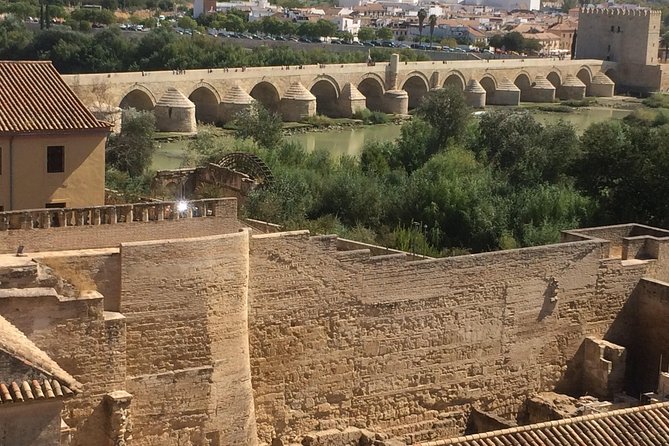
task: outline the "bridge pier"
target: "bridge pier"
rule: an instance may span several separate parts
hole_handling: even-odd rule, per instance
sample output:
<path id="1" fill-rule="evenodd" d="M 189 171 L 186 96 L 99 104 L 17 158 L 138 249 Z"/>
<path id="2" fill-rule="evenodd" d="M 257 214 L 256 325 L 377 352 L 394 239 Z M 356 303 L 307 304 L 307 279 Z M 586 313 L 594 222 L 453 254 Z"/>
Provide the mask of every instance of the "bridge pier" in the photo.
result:
<path id="1" fill-rule="evenodd" d="M 615 85 L 613 81 L 603 73 L 599 71 L 592 79 L 587 92 L 588 96 L 597 97 L 612 97 L 614 94 Z"/>
<path id="2" fill-rule="evenodd" d="M 316 97 L 310 92 L 299 82 L 291 83 L 290 87 L 286 92 L 280 103 L 280 111 L 284 121 L 292 121 L 294 122 L 301 121 L 316 114 L 316 108 L 317 104 Z"/>
<path id="3" fill-rule="evenodd" d="M 237 85 L 230 87 L 224 95 L 219 106 L 219 110 L 218 117 L 219 121 L 226 123 L 233 120 L 238 113 L 250 107 L 254 100 L 247 92 Z"/>
<path id="4" fill-rule="evenodd" d="M 343 117 L 350 118 L 357 112 L 366 108 L 366 98 L 354 85 L 350 83 L 345 84 L 341 92 L 339 100 L 339 105 L 340 115 Z"/>
<path id="5" fill-rule="evenodd" d="M 557 89 L 559 99 L 564 100 L 581 100 L 585 98 L 586 92 L 586 85 L 580 80 L 576 76 L 569 74 L 565 79 L 561 86 Z"/>
<path id="6" fill-rule="evenodd" d="M 466 102 L 470 107 L 477 108 L 484 108 L 486 103 L 486 91 L 476 79 L 471 79 L 467 85 L 465 89 L 465 98 Z"/>
<path id="7" fill-rule="evenodd" d="M 408 114 L 409 104 L 409 96 L 407 92 L 403 90 L 389 90 L 384 93 L 383 98 L 383 112 L 391 114 Z"/>
<path id="8" fill-rule="evenodd" d="M 505 77 L 498 84 L 493 94 L 488 96 L 487 103 L 493 105 L 508 105 L 515 106 L 519 105 L 521 90 L 507 78 Z"/>
<path id="9" fill-rule="evenodd" d="M 532 102 L 540 102 L 549 103 L 555 101 L 555 94 L 556 90 L 554 86 L 548 81 L 546 77 L 537 74 L 531 86 L 527 95 L 527 101 Z"/>

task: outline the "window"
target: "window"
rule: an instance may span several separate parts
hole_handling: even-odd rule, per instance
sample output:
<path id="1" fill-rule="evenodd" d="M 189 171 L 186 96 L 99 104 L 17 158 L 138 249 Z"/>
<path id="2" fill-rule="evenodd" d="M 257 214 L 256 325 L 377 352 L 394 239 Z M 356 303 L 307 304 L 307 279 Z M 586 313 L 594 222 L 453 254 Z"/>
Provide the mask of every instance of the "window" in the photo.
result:
<path id="1" fill-rule="evenodd" d="M 51 203 L 47 203 L 45 204 L 45 208 L 50 209 L 59 209 L 67 207 L 65 202 L 53 202 Z"/>
<path id="2" fill-rule="evenodd" d="M 613 32 L 615 31 L 615 27 L 613 26 L 612 25 L 610 31 Z"/>
<path id="3" fill-rule="evenodd" d="M 64 146 L 47 146 L 47 173 L 55 173 L 64 172 Z"/>

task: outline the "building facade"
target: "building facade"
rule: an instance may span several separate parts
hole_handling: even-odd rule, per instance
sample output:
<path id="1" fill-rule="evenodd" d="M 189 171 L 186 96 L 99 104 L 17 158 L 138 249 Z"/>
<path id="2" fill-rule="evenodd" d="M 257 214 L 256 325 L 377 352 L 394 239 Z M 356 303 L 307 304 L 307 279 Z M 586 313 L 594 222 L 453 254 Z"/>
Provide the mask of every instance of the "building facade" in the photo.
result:
<path id="1" fill-rule="evenodd" d="M 97 120 L 65 83 L 50 62 L 0 62 L 0 157 L 0 209 L 9 210 L 51 207 L 78 207 L 104 204 L 105 146 L 111 125 Z"/>

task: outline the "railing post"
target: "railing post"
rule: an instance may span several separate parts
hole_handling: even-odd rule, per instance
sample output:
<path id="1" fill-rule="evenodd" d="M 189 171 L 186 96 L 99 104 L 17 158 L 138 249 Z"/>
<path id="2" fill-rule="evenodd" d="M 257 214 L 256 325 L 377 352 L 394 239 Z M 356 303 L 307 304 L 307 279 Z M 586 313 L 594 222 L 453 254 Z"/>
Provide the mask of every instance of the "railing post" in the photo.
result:
<path id="1" fill-rule="evenodd" d="M 117 207 L 113 206 L 108 209 L 109 224 L 116 224 L 118 220 L 117 211 Z"/>
<path id="2" fill-rule="evenodd" d="M 31 213 L 27 212 L 22 213 L 21 229 L 33 229 L 33 221 Z"/>
<path id="3" fill-rule="evenodd" d="M 94 225 L 98 226 L 101 225 L 101 210 L 100 208 L 96 208 L 92 210 L 93 216 L 93 218 L 91 224 Z"/>

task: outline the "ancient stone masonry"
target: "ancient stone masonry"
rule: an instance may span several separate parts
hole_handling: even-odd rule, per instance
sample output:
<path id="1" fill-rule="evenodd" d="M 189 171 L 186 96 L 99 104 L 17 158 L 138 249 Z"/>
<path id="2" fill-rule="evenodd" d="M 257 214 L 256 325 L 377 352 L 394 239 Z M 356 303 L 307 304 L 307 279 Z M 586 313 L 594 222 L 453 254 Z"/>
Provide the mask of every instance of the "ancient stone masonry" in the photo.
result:
<path id="1" fill-rule="evenodd" d="M 539 392 L 559 391 L 573 395 L 655 392 L 660 368 L 668 370 L 669 341 L 662 328 L 669 306 L 669 232 L 640 225 L 625 225 L 564 232 L 562 244 L 440 259 L 422 258 L 331 236 L 311 237 L 307 231 L 252 233 L 236 218 L 235 200 L 213 200 L 204 207 L 213 211 L 201 217 L 138 221 L 25 229 L 5 229 L 5 254 L 0 255 L 0 315 L 82 386 L 60 412 L 72 445 L 139 446 L 292 444 L 341 446 L 356 444 L 383 446 L 411 444 L 463 435 L 469 429 L 496 429 L 521 424 L 527 398 Z M 16 257 L 10 248 L 16 239 L 30 239 L 26 257 Z M 43 423 L 45 435 L 56 434 L 53 409 Z M 590 402 L 553 396 L 579 408 Z M 152 203 L 153 215 L 169 203 Z M 259 230 L 277 227 L 251 222 Z M 550 409 L 549 414 L 573 413 L 568 410 Z M 550 398 L 534 399 L 541 407 Z"/>
<path id="2" fill-rule="evenodd" d="M 292 67 L 258 67 L 239 69 L 188 70 L 185 74 L 177 76 L 168 71 L 151 72 L 146 77 L 139 73 L 119 73 L 64 75 L 64 79 L 87 105 L 92 106 L 101 101 L 99 90 L 105 88 L 104 102 L 114 107 L 148 110 L 159 108 L 158 125 L 173 128 L 177 123 L 184 124 L 191 115 L 187 107 L 173 108 L 174 117 L 169 117 L 169 108 L 160 107 L 158 103 L 173 88 L 195 105 L 195 119 L 206 123 L 227 122 L 233 119 L 236 113 L 248 107 L 253 99 L 267 108 L 282 115 L 285 120 L 299 120 L 317 113 L 333 117 L 350 117 L 359 109 L 403 114 L 417 106 L 428 91 L 448 85 L 464 90 L 470 82 L 480 83 L 489 78 L 488 95 L 504 105 L 517 103 L 517 93 L 507 80 L 521 89 L 521 100 L 553 102 L 554 96 L 530 95 L 531 82 L 538 76 L 546 78 L 552 75 L 559 83 L 569 75 L 578 76 L 588 86 L 591 78 L 601 72 L 614 73 L 618 64 L 612 61 L 592 60 L 515 59 L 454 61 L 400 62 L 399 55 L 392 55 L 390 62 L 373 64 L 315 65 Z M 599 95 L 613 95 L 613 90 L 591 90 Z M 495 97 L 495 87 L 502 84 L 501 94 Z"/>

